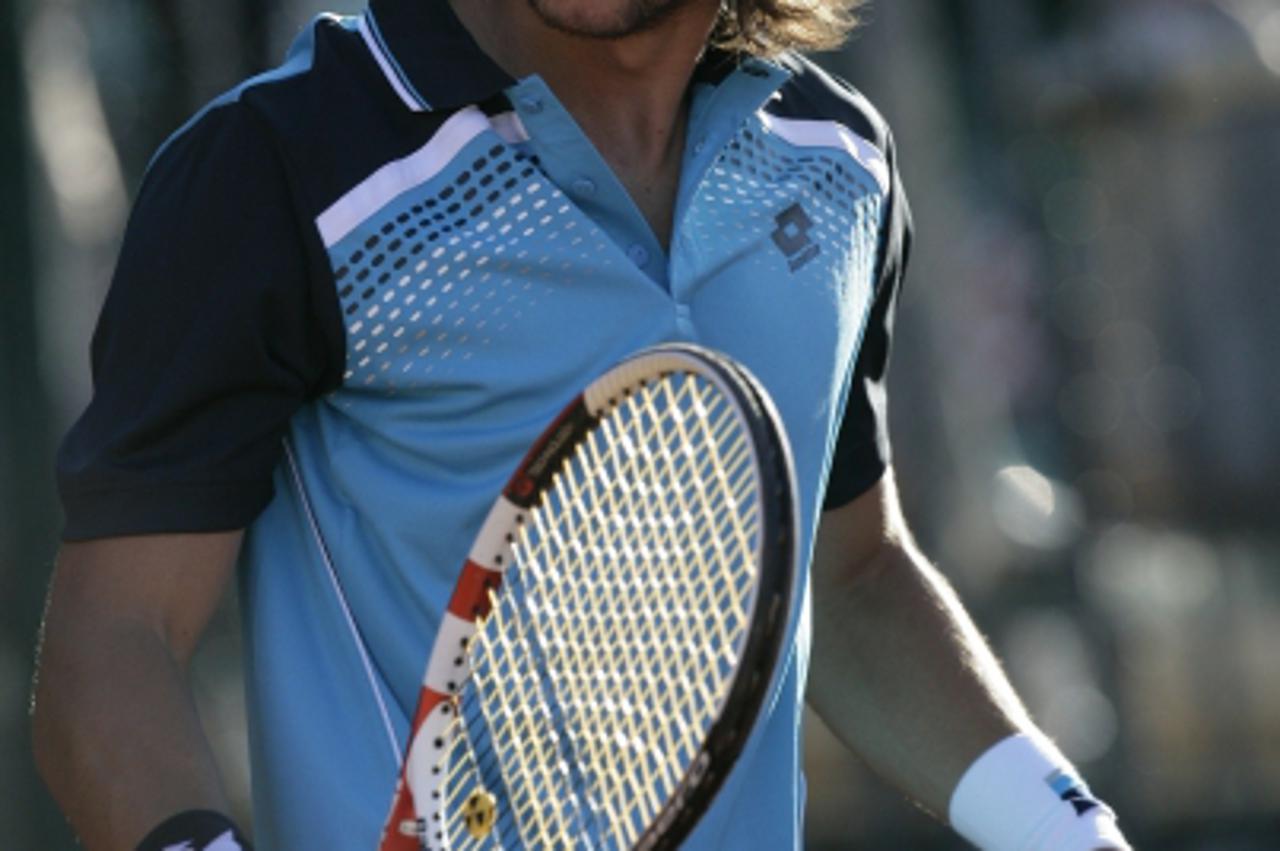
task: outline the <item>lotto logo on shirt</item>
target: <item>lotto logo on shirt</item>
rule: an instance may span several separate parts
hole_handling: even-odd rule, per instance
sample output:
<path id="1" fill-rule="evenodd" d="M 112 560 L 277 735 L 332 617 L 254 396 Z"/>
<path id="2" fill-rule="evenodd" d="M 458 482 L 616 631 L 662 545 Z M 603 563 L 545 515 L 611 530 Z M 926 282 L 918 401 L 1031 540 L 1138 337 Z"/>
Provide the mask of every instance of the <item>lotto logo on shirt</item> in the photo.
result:
<path id="1" fill-rule="evenodd" d="M 814 223 L 799 203 L 794 203 L 775 217 L 776 228 L 771 235 L 772 240 L 787 258 L 790 269 L 793 273 L 819 255 L 820 247 L 808 234 Z"/>

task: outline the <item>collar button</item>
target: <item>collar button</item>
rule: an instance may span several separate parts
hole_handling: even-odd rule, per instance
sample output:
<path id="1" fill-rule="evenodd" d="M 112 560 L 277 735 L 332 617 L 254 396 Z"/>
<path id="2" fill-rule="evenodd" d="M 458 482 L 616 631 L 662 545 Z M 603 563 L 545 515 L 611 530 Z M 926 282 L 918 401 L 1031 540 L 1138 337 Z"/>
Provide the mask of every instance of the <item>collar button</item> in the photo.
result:
<path id="1" fill-rule="evenodd" d="M 532 115 L 536 115 L 542 112 L 544 108 L 543 100 L 539 97 L 532 95 L 528 95 L 521 98 L 519 102 L 520 108 L 526 113 Z"/>

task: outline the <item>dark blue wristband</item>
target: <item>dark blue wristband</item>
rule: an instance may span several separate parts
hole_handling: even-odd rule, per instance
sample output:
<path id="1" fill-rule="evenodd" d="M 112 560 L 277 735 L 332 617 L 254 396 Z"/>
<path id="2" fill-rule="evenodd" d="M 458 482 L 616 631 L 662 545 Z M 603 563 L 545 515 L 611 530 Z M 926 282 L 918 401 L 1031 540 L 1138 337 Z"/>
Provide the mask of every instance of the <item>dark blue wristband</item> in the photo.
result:
<path id="1" fill-rule="evenodd" d="M 151 831 L 137 847 L 137 851 L 172 851 L 177 848 L 183 851 L 252 851 L 252 847 L 243 836 L 233 821 L 225 815 L 215 811 L 201 810 L 189 810 L 177 814 L 167 819 Z"/>

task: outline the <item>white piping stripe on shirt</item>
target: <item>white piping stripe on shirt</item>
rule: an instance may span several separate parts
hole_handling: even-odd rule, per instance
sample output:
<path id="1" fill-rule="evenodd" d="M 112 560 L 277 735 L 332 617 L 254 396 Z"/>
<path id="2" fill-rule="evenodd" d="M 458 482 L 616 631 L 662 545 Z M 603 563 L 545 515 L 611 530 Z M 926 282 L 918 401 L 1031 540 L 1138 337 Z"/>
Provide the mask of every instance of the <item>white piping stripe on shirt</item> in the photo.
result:
<path id="1" fill-rule="evenodd" d="M 285 439 L 284 448 L 291 477 L 307 518 L 311 533 L 319 551 L 331 585 L 340 607 L 350 634 L 363 666 L 368 684 L 372 692 L 383 723 L 397 771 L 402 767 L 401 748 L 385 701 L 364 641 L 344 593 L 327 545 L 322 535 L 308 495 L 303 485 L 300 472 L 294 451 L 290 442 Z"/>
<path id="2" fill-rule="evenodd" d="M 828 147 L 844 150 L 875 179 L 882 193 L 889 192 L 890 180 L 888 166 L 883 154 L 875 145 L 859 136 L 843 125 L 833 121 L 808 120 L 784 118 L 771 115 L 761 110 L 758 114 L 765 128 L 791 144 L 806 147 Z"/>
<path id="3" fill-rule="evenodd" d="M 465 145 L 481 133 L 491 128 L 488 118 L 476 107 L 468 107 L 459 111 L 447 120 L 424 146 L 404 158 L 387 163 L 350 190 L 317 217 L 316 224 L 326 249 L 337 244 L 361 223 L 402 193 L 429 180 L 451 162 Z"/>
<path id="4" fill-rule="evenodd" d="M 407 86 L 392 58 L 384 50 L 374 30 L 375 24 L 371 19 L 371 11 L 367 11 L 358 18 L 358 29 L 364 41 L 387 80 L 398 96 L 410 110 L 417 112 L 424 111 L 427 107 Z"/>

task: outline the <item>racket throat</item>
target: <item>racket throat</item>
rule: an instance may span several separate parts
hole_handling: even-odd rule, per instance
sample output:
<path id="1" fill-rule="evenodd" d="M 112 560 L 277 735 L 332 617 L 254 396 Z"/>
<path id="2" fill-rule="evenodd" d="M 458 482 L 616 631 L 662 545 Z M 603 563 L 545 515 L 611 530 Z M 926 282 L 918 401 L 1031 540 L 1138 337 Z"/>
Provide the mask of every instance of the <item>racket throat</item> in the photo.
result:
<path id="1" fill-rule="evenodd" d="M 478 789 L 469 795 L 462 807 L 462 816 L 467 831 L 473 839 L 484 840 L 492 833 L 497 820 L 497 802 L 493 795 L 482 789 Z M 417 838 L 420 849 L 429 849 L 428 840 L 428 823 L 423 817 L 400 820 L 398 830 L 402 836 Z"/>
<path id="2" fill-rule="evenodd" d="M 427 829 L 426 820 L 421 818 L 401 820 L 398 825 L 398 830 L 401 835 L 407 837 L 412 837 L 418 840 L 420 848 L 426 848 L 426 843 Z"/>

